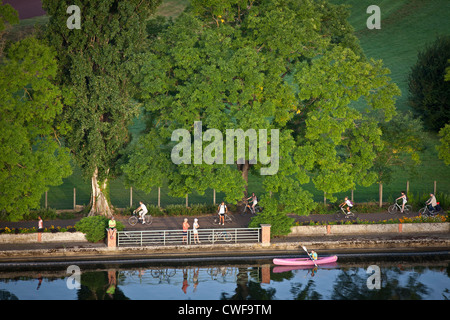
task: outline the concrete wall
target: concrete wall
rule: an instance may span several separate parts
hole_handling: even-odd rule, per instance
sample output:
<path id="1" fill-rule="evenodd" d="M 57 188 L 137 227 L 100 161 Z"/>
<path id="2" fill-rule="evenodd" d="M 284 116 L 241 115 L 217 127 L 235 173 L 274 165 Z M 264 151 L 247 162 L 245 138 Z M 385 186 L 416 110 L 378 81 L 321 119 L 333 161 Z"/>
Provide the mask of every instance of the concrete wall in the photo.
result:
<path id="1" fill-rule="evenodd" d="M 314 236 L 348 234 L 370 234 L 393 233 L 409 233 L 432 232 L 450 232 L 450 223 L 409 223 L 405 224 L 367 224 L 345 225 L 310 226 L 297 226 L 291 227 L 291 232 L 288 236 Z"/>
<path id="2" fill-rule="evenodd" d="M 57 233 L 42 233 L 42 242 L 83 242 L 87 241 L 84 234 L 80 232 L 59 232 Z M 28 234 L 0 234 L 0 243 L 29 243 L 38 242 L 38 233 L 30 233 Z"/>

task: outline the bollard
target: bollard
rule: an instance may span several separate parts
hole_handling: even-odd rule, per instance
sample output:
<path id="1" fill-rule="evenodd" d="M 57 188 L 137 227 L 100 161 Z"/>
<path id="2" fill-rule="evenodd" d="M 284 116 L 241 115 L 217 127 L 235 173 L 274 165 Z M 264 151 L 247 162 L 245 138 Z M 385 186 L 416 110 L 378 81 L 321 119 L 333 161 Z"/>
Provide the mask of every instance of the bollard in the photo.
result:
<path id="1" fill-rule="evenodd" d="M 107 247 L 113 249 L 117 248 L 116 247 L 116 242 L 117 232 L 115 228 L 109 229 L 108 227 L 107 230 Z"/>
<path id="2" fill-rule="evenodd" d="M 270 244 L 270 231 L 271 225 L 269 224 L 261 224 L 261 233 L 262 231 L 261 240 L 261 244 L 264 246 L 269 246 Z"/>

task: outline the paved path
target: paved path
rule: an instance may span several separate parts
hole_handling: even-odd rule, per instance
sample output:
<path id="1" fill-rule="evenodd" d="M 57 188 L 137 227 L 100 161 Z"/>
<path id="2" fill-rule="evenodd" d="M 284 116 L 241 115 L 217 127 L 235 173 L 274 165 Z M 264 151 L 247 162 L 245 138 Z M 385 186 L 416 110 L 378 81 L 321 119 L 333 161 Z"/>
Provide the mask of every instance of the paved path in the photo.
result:
<path id="1" fill-rule="evenodd" d="M 152 225 L 146 225 L 138 224 L 132 228 L 127 222 L 128 216 L 117 216 L 117 219 L 122 222 L 127 230 L 141 230 L 145 229 L 154 230 L 171 230 L 182 229 L 182 225 L 184 218 L 188 218 L 188 223 L 192 226 L 194 218 L 198 218 L 201 229 L 218 228 L 243 228 L 247 227 L 253 215 L 247 214 L 243 216 L 239 214 L 232 214 L 233 223 L 225 223 L 225 226 L 218 225 L 213 222 L 217 215 L 210 215 L 202 215 L 197 217 L 193 216 L 172 216 L 154 217 Z M 333 214 L 315 214 L 306 216 L 288 215 L 295 219 L 295 223 L 301 224 L 308 224 L 312 222 L 316 223 L 335 222 L 336 220 Z M 374 221 L 374 222 L 392 219 L 398 219 L 406 216 L 399 213 L 395 214 L 390 214 L 387 212 L 380 212 L 378 213 L 361 213 L 356 216 L 361 220 L 366 221 Z M 64 220 L 60 219 L 44 221 L 44 227 L 49 228 L 53 225 L 55 227 L 62 227 L 75 226 L 76 222 L 80 220 L 81 216 L 77 218 Z M 37 227 L 37 221 L 30 221 L 12 222 L 0 221 L 0 230 L 6 227 L 11 228 L 28 228 Z M 417 213 L 406 215 L 412 217 L 417 216 Z"/>

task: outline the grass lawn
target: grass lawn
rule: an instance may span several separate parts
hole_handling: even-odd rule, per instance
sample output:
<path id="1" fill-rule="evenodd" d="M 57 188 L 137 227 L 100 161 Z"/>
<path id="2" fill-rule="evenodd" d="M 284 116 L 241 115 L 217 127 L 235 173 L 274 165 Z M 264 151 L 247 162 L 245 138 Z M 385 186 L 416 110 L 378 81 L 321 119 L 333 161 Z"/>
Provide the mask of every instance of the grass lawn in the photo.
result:
<path id="1" fill-rule="evenodd" d="M 401 112 L 409 110 L 407 102 L 408 92 L 407 80 L 410 69 L 417 59 L 417 53 L 430 43 L 439 35 L 450 33 L 450 20 L 448 14 L 450 10 L 450 0 L 330 0 L 338 4 L 349 4 L 351 12 L 350 22 L 353 26 L 367 57 L 383 60 L 384 64 L 392 71 L 392 80 L 401 88 L 402 96 L 397 99 L 397 109 Z M 436 134 L 429 133 L 427 146 L 422 155 L 422 164 L 416 168 L 415 173 L 396 172 L 394 181 L 390 184 L 384 186 L 384 197 L 385 201 L 391 200 L 406 188 L 406 181 L 410 180 L 410 190 L 414 193 L 427 193 L 433 191 L 433 182 L 437 180 L 437 190 L 446 193 L 450 186 L 450 170 L 443 162 L 438 159 L 435 147 L 438 141 Z M 48 205 L 56 209 L 71 208 L 73 204 L 73 189 L 77 188 L 77 204 L 88 204 L 90 195 L 90 182 L 83 180 L 79 169 L 75 168 L 72 176 L 64 180 L 64 184 L 50 189 L 48 193 Z M 117 207 L 128 207 L 130 203 L 130 193 L 121 177 L 111 182 L 111 202 Z M 177 17 L 181 12 L 189 0 L 165 0 L 158 13 L 167 16 Z M 354 197 L 356 202 L 374 201 L 378 200 L 378 184 L 367 188 L 357 186 L 354 192 Z M 378 5 L 381 10 L 381 30 L 369 30 L 366 26 L 366 21 L 370 14 L 365 13 L 368 5 Z M 139 200 L 153 204 L 157 204 L 157 189 L 153 189 L 149 195 L 137 190 L 133 190 L 133 206 L 137 206 Z M 162 186 L 161 193 L 161 205 L 165 206 L 169 204 L 185 204 L 185 198 L 173 198 L 168 196 L 167 186 Z M 208 190 L 203 196 L 196 194 L 189 195 L 189 203 L 212 203 L 213 195 L 212 190 Z M 249 192 L 255 192 L 260 195 L 262 191 L 260 179 L 249 175 Z M 312 192 L 317 202 L 323 202 L 323 192 L 315 190 L 314 185 L 310 184 L 304 187 Z M 135 136 L 139 134 L 143 124 L 139 118 L 131 129 Z M 220 192 L 216 196 L 216 202 L 220 202 L 223 196 Z M 27 27 L 33 23 L 24 21 L 20 23 Z M 341 198 L 351 193 L 348 192 L 337 195 Z M 38 23 L 45 23 L 45 18 L 37 19 Z"/>

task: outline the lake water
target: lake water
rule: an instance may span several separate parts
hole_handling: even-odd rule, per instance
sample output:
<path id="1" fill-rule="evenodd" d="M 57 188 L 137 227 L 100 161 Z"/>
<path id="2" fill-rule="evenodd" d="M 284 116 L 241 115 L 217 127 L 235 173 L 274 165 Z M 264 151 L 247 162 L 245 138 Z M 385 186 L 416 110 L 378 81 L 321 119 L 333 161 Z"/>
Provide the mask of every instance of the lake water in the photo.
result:
<path id="1" fill-rule="evenodd" d="M 184 262 L 177 265 L 158 265 L 147 263 L 139 263 L 127 266 L 123 264 L 73 267 L 42 267 L 20 271 L 0 270 L 0 300 L 107 300 L 111 299 L 152 300 L 226 300 L 230 299 L 245 300 L 253 299 L 264 300 L 329 300 L 398 299 L 445 300 L 450 298 L 450 260 L 444 259 L 437 261 L 425 259 L 392 259 L 395 261 L 356 261 L 344 258 L 332 265 L 315 268 L 296 269 L 274 266 L 271 259 L 262 259 L 256 263 L 228 262 Z"/>

